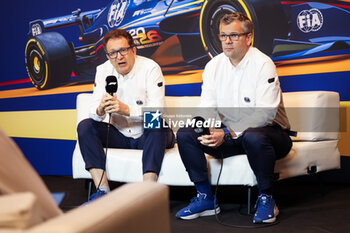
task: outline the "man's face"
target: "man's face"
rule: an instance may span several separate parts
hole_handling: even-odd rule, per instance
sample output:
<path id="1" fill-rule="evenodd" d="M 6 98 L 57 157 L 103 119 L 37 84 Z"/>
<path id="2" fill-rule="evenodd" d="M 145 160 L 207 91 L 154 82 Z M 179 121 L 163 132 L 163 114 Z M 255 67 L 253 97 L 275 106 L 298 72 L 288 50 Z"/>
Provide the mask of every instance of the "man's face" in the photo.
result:
<path id="1" fill-rule="evenodd" d="M 127 54 L 123 56 L 122 54 L 118 53 L 116 58 L 109 58 L 111 57 L 107 56 L 111 63 L 117 71 L 119 73 L 124 76 L 125 75 L 129 73 L 132 69 L 134 65 L 136 57 L 136 48 L 134 47 L 129 49 Z M 118 37 L 120 38 L 113 38 L 109 39 L 106 45 L 106 52 L 108 53 L 119 50 L 123 48 L 127 48 L 130 47 L 130 46 L 126 38 L 122 37 Z"/>
<path id="2" fill-rule="evenodd" d="M 239 62 L 244 56 L 248 50 L 251 44 L 252 40 L 252 34 L 250 33 L 248 34 L 239 36 L 238 40 L 236 41 L 230 39 L 232 38 L 228 38 L 224 41 L 221 41 L 224 54 L 228 57 L 230 58 L 231 62 L 238 64 Z M 233 22 L 227 25 L 223 24 L 221 24 L 220 30 L 220 34 L 230 35 L 244 33 L 243 29 L 240 21 L 233 21 Z"/>

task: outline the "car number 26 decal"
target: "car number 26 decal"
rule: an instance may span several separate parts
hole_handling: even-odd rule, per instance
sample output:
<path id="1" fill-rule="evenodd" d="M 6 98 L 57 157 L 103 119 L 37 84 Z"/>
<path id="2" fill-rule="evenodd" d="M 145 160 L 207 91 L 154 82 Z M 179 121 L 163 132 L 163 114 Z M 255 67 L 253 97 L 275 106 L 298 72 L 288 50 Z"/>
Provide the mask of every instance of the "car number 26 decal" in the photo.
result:
<path id="1" fill-rule="evenodd" d="M 131 29 L 129 32 L 134 39 L 135 44 L 137 45 L 141 45 L 148 44 L 160 41 L 162 40 L 162 38 L 158 33 L 156 30 L 151 30 L 147 32 L 146 32 L 145 28 L 141 27 L 135 29 Z"/>

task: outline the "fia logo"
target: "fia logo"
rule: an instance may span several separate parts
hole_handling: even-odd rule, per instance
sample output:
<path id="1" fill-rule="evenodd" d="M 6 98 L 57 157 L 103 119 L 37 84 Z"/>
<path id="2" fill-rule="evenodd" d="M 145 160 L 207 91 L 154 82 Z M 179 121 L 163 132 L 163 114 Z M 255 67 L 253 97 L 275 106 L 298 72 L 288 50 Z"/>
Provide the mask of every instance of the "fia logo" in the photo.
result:
<path id="1" fill-rule="evenodd" d="M 130 0 L 115 0 L 111 6 L 107 17 L 108 25 L 112 28 L 118 26 L 123 20 L 127 9 L 130 3 Z"/>
<path id="2" fill-rule="evenodd" d="M 304 10 L 299 13 L 297 17 L 297 24 L 299 28 L 302 32 L 307 33 L 311 31 L 317 31 L 322 27 L 323 23 L 323 16 L 321 12 L 317 9 L 313 8 L 309 10 Z"/>
<path id="3" fill-rule="evenodd" d="M 143 121 L 144 129 L 160 129 L 161 127 L 161 114 L 158 109 L 156 112 L 152 111 L 144 111 L 143 114 Z"/>
<path id="4" fill-rule="evenodd" d="M 42 30 L 40 25 L 36 23 L 37 24 L 33 24 L 31 29 L 32 31 L 32 35 L 35 36 L 36 36 L 42 33 Z"/>

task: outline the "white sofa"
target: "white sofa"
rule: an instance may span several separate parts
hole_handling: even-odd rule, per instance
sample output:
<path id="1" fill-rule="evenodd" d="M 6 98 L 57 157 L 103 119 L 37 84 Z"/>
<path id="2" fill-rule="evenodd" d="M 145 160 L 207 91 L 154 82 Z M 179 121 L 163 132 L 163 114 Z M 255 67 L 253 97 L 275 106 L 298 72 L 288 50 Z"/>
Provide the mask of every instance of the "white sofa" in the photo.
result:
<path id="1" fill-rule="evenodd" d="M 337 147 L 339 134 L 339 96 L 337 92 L 317 91 L 312 91 L 308 92 L 297 92 L 283 93 L 284 102 L 289 119 L 293 130 L 298 131 L 298 136 L 293 138 L 293 146 L 290 152 L 287 156 L 276 163 L 275 169 L 278 179 L 282 179 L 332 169 L 340 168 L 340 155 Z M 142 150 L 120 149 L 108 149 L 106 170 L 109 180 L 123 182 L 134 182 L 142 180 L 142 165 L 141 160 Z M 249 165 L 246 154 L 243 154 L 224 159 L 223 164 L 223 169 L 219 183 L 222 185 L 242 185 L 250 187 L 257 185 L 256 178 Z M 179 155 L 176 144 L 175 147 L 166 151 L 159 177 L 159 182 L 164 184 L 182 186 L 192 185 Z M 87 179 L 91 178 L 90 174 L 84 169 L 85 165 L 77 142 L 73 156 L 73 177 L 76 179 L 83 178 Z M 167 107 L 192 107 L 197 105 L 199 101 L 199 97 L 166 97 Z M 77 124 L 83 119 L 88 118 L 88 105 L 92 94 L 79 94 L 77 98 Z M 207 158 L 211 184 L 216 184 L 221 164 L 219 160 L 208 155 Z"/>

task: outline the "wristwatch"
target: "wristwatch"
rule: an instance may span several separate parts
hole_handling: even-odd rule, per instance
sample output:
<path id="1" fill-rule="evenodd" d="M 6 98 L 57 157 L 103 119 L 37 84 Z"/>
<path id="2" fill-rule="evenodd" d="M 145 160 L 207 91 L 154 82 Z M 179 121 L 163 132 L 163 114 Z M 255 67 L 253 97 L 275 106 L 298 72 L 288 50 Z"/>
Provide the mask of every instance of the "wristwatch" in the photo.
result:
<path id="1" fill-rule="evenodd" d="M 232 136 L 228 129 L 227 128 L 223 128 L 225 134 L 224 137 L 224 141 L 226 142 L 232 140 Z"/>

